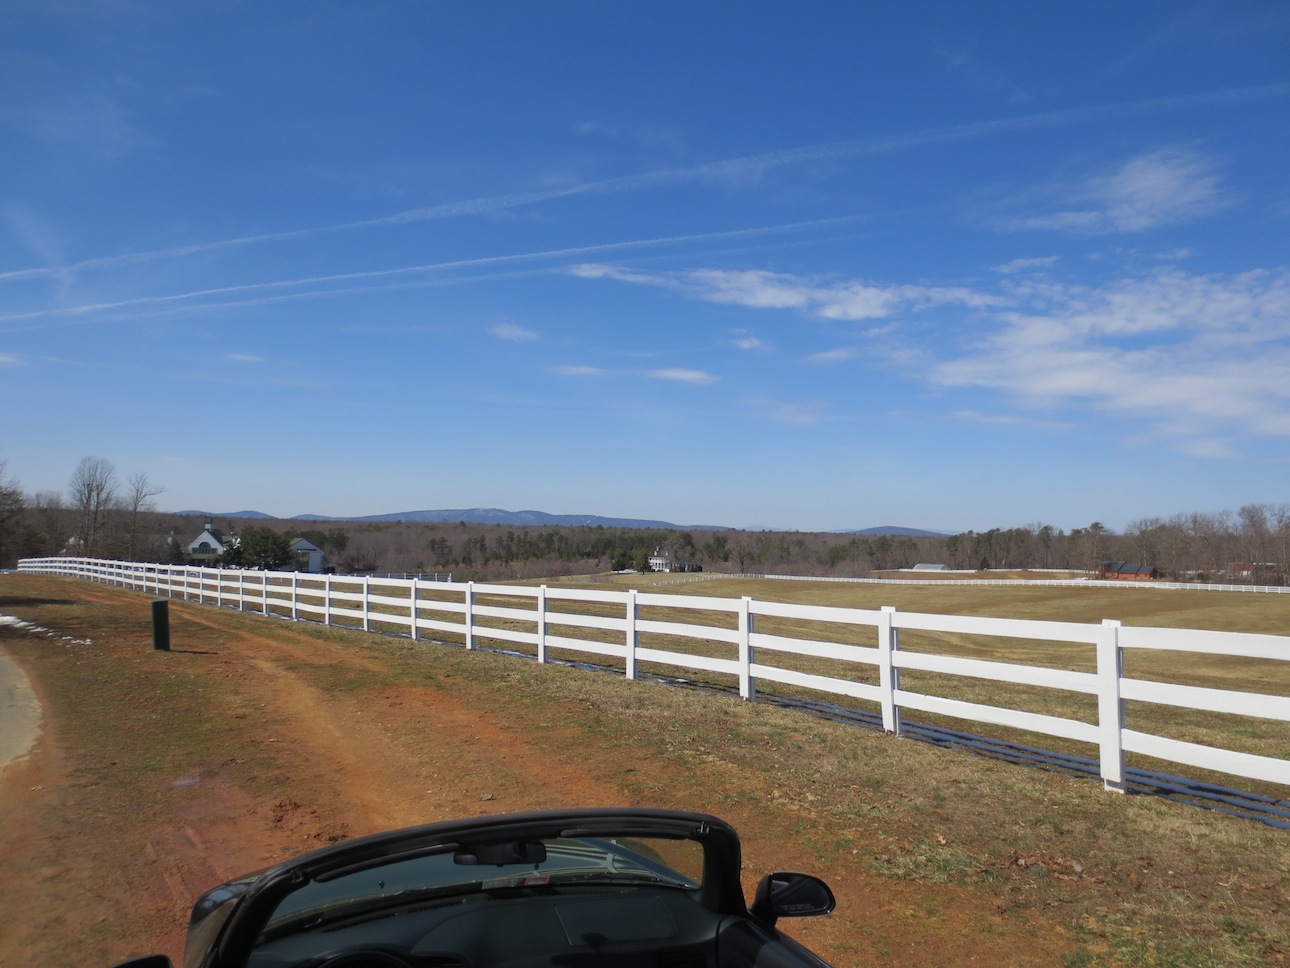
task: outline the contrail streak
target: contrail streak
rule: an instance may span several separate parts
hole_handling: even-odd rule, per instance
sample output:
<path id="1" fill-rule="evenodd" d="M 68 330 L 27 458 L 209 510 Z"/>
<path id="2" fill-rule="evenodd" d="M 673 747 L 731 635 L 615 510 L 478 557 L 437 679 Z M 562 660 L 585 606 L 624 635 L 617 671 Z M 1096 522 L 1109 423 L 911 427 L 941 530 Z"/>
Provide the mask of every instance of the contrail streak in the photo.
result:
<path id="1" fill-rule="evenodd" d="M 259 234 L 163 249 L 87 259 L 64 266 L 19 269 L 0 272 L 0 282 L 39 278 L 87 269 L 121 266 L 244 246 L 400 224 L 498 212 L 578 195 L 611 194 L 754 175 L 776 168 L 814 161 L 843 159 L 883 154 L 925 146 L 1042 128 L 1050 128 L 1280 96 L 1290 93 L 1290 83 L 1261 86 L 1063 110 L 766 152 L 687 167 L 631 175 L 534 192 L 496 195 L 407 210 L 385 216 L 323 226 Z"/>
<path id="2" fill-rule="evenodd" d="M 699 241 L 760 236 L 856 221 L 865 216 L 844 216 L 738 230 L 616 242 L 551 250 L 441 262 L 386 269 L 324 275 L 211 288 L 179 293 L 138 297 L 115 301 L 0 315 L 0 322 L 15 322 L 61 316 L 78 316 L 140 306 L 168 304 L 310 286 L 322 286 L 476 268 L 588 255 L 641 247 L 653 247 Z"/>

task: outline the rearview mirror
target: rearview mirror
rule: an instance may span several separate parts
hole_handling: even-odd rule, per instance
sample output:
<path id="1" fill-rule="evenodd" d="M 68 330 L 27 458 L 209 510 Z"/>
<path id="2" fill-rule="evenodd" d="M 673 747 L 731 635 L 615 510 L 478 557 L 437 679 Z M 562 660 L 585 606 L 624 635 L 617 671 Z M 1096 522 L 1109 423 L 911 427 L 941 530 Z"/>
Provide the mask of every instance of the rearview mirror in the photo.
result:
<path id="1" fill-rule="evenodd" d="M 827 915 L 835 909 L 836 901 L 832 891 L 824 881 L 811 875 L 794 872 L 775 872 L 766 875 L 758 885 L 750 914 L 772 928 L 780 917 L 798 917 Z"/>

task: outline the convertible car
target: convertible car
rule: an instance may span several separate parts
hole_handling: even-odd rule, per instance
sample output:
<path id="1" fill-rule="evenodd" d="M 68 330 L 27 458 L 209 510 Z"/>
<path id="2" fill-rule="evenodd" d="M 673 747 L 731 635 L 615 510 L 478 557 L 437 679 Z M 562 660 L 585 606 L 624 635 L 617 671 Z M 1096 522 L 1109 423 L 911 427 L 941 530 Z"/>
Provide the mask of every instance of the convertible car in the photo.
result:
<path id="1" fill-rule="evenodd" d="M 585 809 L 490 816 L 397 830 L 337 844 L 230 882 L 202 895 L 193 909 L 186 941 L 184 968 L 599 968 L 829 968 L 828 963 L 776 929 L 778 918 L 829 914 L 836 904 L 828 885 L 815 877 L 790 871 L 767 874 L 748 907 L 740 882 L 740 844 L 734 828 L 714 817 L 697 813 L 640 809 Z M 167 956 L 151 956 L 122 963 L 118 968 L 171 968 Z"/>

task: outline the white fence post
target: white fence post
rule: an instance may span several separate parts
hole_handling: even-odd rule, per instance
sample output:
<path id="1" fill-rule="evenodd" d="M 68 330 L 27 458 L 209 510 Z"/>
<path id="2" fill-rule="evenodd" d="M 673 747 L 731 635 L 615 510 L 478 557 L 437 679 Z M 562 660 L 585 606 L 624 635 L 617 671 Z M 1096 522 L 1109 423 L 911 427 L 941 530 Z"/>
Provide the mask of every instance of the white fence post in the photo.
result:
<path id="1" fill-rule="evenodd" d="M 1123 659 L 1118 639 L 1121 623 L 1116 620 L 1104 620 L 1097 642 L 1098 709 L 1100 740 L 1100 770 L 1106 791 L 1126 793 L 1123 739 L 1124 713 L 1120 690 L 1120 684 L 1123 673 Z"/>
<path id="2" fill-rule="evenodd" d="M 467 583 L 464 600 L 465 648 L 469 650 L 474 650 L 474 581 Z"/>
<path id="3" fill-rule="evenodd" d="M 540 585 L 536 601 L 537 643 L 537 659 L 540 664 L 545 664 L 547 660 L 547 645 L 546 641 L 547 627 L 547 598 L 548 586 Z"/>
<path id="4" fill-rule="evenodd" d="M 291 615 L 293 621 L 298 621 L 298 573 L 293 571 L 291 582 Z"/>
<path id="5" fill-rule="evenodd" d="M 414 642 L 418 640 L 418 626 L 417 624 L 419 616 L 418 593 L 418 578 L 414 575 L 411 580 L 410 599 L 410 632 L 411 638 Z"/>
<path id="6" fill-rule="evenodd" d="M 362 627 L 365 632 L 370 631 L 370 576 L 364 575 L 362 585 Z"/>
<path id="7" fill-rule="evenodd" d="M 900 687 L 900 670 L 894 665 L 894 654 L 899 648 L 899 630 L 895 628 L 893 622 L 896 609 L 892 606 L 881 606 L 877 628 L 879 657 L 878 665 L 880 689 L 882 693 L 882 714 L 884 730 L 890 734 L 900 736 L 902 731 L 901 710 L 896 698 L 896 693 Z"/>
<path id="8" fill-rule="evenodd" d="M 625 674 L 627 679 L 634 680 L 638 678 L 638 662 L 637 651 L 639 647 L 639 632 L 637 627 L 639 611 L 636 589 L 629 589 L 627 593 L 625 624 Z"/>
<path id="9" fill-rule="evenodd" d="M 756 687 L 751 668 L 755 658 L 754 651 L 751 642 L 751 636 L 753 629 L 753 616 L 751 611 L 752 599 L 748 595 L 741 598 L 738 614 L 738 631 L 739 691 L 742 699 L 751 701 L 756 699 Z"/>
<path id="10" fill-rule="evenodd" d="M 332 604 L 331 593 L 331 586 L 332 584 L 331 575 L 326 575 L 324 582 L 324 623 L 327 627 L 331 625 L 331 608 Z"/>

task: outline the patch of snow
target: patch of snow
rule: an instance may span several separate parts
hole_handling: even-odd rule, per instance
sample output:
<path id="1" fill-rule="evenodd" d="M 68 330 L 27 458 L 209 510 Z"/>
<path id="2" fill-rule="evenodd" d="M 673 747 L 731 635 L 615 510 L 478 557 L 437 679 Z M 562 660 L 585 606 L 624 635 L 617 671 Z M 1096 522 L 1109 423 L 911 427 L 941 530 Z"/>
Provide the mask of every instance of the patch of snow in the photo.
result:
<path id="1" fill-rule="evenodd" d="M 49 629 L 34 624 L 11 615 L 0 614 L 0 625 L 25 631 L 34 634 L 42 634 L 55 639 L 77 645 L 92 645 L 91 639 L 79 639 L 71 636 L 61 635 Z"/>

